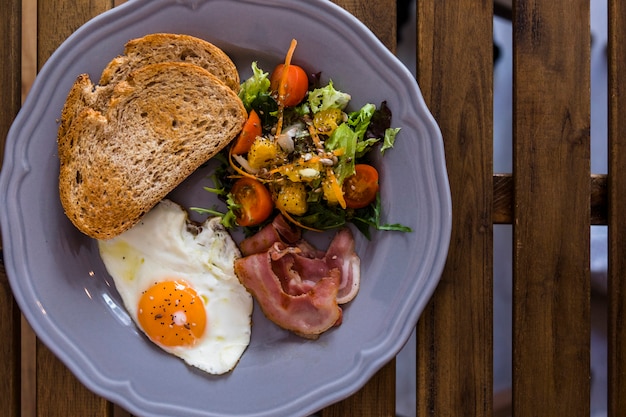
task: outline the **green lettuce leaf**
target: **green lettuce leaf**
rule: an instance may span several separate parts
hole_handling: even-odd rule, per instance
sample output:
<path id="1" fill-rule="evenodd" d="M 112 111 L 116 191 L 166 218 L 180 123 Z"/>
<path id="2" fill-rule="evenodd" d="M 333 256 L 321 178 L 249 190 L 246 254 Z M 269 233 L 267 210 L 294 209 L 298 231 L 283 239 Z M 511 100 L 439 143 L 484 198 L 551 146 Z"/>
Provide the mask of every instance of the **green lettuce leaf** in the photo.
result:
<path id="1" fill-rule="evenodd" d="M 357 144 L 357 134 L 345 123 L 339 126 L 326 141 L 325 146 L 327 150 L 332 151 L 343 148 L 343 153 L 338 158 L 338 162 L 333 169 L 340 185 L 343 184 L 344 179 L 355 173 L 355 164 Z"/>
<path id="2" fill-rule="evenodd" d="M 350 95 L 334 89 L 332 79 L 327 86 L 315 89 L 309 93 L 308 98 L 309 107 L 313 113 L 332 108 L 337 108 L 341 110 L 345 109 L 351 99 Z"/>
<path id="3" fill-rule="evenodd" d="M 248 112 L 252 106 L 252 104 L 259 95 L 269 92 L 270 86 L 269 74 L 258 67 L 257 62 L 252 62 L 251 68 L 253 72 L 252 76 L 243 82 L 240 87 L 239 96 Z"/>
<path id="4" fill-rule="evenodd" d="M 383 153 L 384 155 L 385 150 L 392 148 L 394 145 L 395 139 L 400 130 L 400 128 L 386 128 L 383 140 L 383 144 L 380 150 L 382 155 Z"/>
<path id="5" fill-rule="evenodd" d="M 348 120 L 348 124 L 353 128 L 357 135 L 359 141 L 363 139 L 367 130 L 371 119 L 376 109 L 375 105 L 371 104 L 366 104 L 358 111 L 352 112 L 349 116 Z"/>
<path id="6" fill-rule="evenodd" d="M 381 203 L 380 193 L 378 193 L 374 202 L 365 208 L 355 210 L 354 215 L 350 220 L 358 229 L 365 236 L 369 239 L 371 239 L 369 228 L 371 226 L 378 230 L 386 231 L 413 232 L 410 227 L 397 223 L 390 224 L 388 223 L 381 223 L 382 206 Z"/>

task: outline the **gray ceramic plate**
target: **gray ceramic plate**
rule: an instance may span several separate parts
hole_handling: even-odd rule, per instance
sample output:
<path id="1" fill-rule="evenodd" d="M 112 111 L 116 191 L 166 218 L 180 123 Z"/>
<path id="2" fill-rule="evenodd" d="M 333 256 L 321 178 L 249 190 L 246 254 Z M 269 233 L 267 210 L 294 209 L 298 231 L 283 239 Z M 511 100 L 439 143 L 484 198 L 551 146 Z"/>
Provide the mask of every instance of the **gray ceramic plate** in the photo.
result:
<path id="1" fill-rule="evenodd" d="M 1 224 L 6 268 L 16 300 L 39 337 L 87 387 L 136 414 L 160 416 L 305 416 L 356 391 L 403 347 L 439 280 L 448 248 L 451 225 L 451 207 L 441 135 L 410 73 L 358 20 L 328 1 L 256 0 L 133 0 L 92 20 L 73 34 L 45 64 L 8 136 L 0 185 Z M 412 226 L 414 233 L 375 233 L 371 242 L 358 235 L 356 248 L 362 259 L 362 288 L 357 298 L 345 308 L 344 324 L 315 341 L 304 340 L 276 328 L 255 309 L 252 342 L 233 373 L 215 378 L 196 371 L 152 345 L 136 331 L 121 307 L 120 299 L 99 258 L 96 242 L 80 234 L 63 215 L 57 191 L 58 159 L 56 145 L 57 120 L 69 88 L 78 74 L 88 72 L 96 81 L 107 62 L 122 51 L 125 41 L 151 32 L 176 32 L 199 36 L 216 44 L 229 53 L 246 78 L 253 59 L 269 71 L 282 59 L 292 37 L 299 41 L 293 61 L 333 79 L 336 87 L 353 95 L 353 107 L 386 100 L 393 113 L 393 125 L 402 128 L 395 147 L 379 161 L 385 220 Z M 211 196 L 200 188 L 206 184 L 205 172 L 198 172 L 176 190 L 173 197 L 183 204 L 211 204 Z"/>

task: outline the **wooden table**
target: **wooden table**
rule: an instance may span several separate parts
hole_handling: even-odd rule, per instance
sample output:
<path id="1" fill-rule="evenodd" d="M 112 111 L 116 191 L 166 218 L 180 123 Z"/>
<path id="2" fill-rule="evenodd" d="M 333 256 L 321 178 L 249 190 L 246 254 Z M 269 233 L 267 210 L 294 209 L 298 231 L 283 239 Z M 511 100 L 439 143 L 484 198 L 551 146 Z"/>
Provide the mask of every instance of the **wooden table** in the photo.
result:
<path id="1" fill-rule="evenodd" d="M 492 168 L 493 126 L 493 71 L 492 38 L 494 3 L 490 1 L 417 0 L 417 81 L 443 133 L 453 202 L 453 228 L 449 256 L 441 281 L 417 328 L 417 416 L 492 416 L 494 411 L 492 385 L 492 357 L 493 223 L 513 223 L 513 378 L 511 403 L 516 416 L 589 416 L 590 380 L 590 295 L 589 236 L 591 224 L 609 224 L 608 354 L 609 386 L 608 394 L 609 416 L 623 415 L 626 405 L 626 330 L 622 323 L 626 306 L 626 215 L 626 177 L 619 168 L 626 166 L 626 96 L 624 78 L 626 63 L 626 4 L 616 0 L 609 0 L 608 89 L 609 175 L 593 176 L 590 172 L 590 41 L 588 0 L 521 0 L 513 3 L 514 172 L 494 175 Z M 19 311 L 13 299 L 4 270 L 0 269 L 0 334 L 4 335 L 0 350 L 0 409 L 5 416 L 123 416 L 128 414 L 84 388 L 42 343 L 22 336 Z M 10 125 L 20 107 L 21 75 L 21 0 L 5 0 L 0 15 L 2 71 L 0 75 L 0 138 L 3 142 Z M 117 5 L 113 0 L 40 0 L 37 7 L 37 64 L 39 68 L 66 37 L 90 18 Z M 395 368 L 392 360 L 358 394 L 322 411 L 321 416 L 395 416 Z M 395 0 L 335 0 L 368 25 L 393 52 L 396 45 Z M 34 355 L 21 355 L 22 347 L 34 347 Z"/>

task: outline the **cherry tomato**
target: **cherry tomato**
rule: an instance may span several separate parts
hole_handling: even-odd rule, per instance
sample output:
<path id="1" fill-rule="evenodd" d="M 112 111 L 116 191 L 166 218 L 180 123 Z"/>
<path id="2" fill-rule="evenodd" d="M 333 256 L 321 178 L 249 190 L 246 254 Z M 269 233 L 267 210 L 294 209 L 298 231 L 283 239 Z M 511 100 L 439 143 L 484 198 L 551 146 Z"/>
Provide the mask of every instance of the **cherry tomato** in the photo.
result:
<path id="1" fill-rule="evenodd" d="M 379 188 L 378 181 L 378 172 L 373 166 L 366 164 L 355 164 L 355 174 L 345 179 L 343 185 L 344 199 L 348 208 L 360 208 L 365 207 L 374 201 Z"/>
<path id="2" fill-rule="evenodd" d="M 260 182 L 250 177 L 243 177 L 236 181 L 231 190 L 234 201 L 239 205 L 237 216 L 237 224 L 241 226 L 252 226 L 260 224 L 268 218 L 273 209 L 273 204 L 271 196 L 268 189 Z"/>
<path id="3" fill-rule="evenodd" d="M 251 110 L 241 132 L 235 142 L 232 149 L 232 153 L 236 155 L 247 153 L 255 139 L 262 134 L 262 125 L 259 115 L 253 110 Z"/>
<path id="4" fill-rule="evenodd" d="M 270 78 L 270 86 L 272 91 L 278 92 L 278 103 L 286 107 L 291 107 L 300 103 L 304 98 L 308 90 L 309 82 L 306 72 L 300 67 L 292 64 L 288 65 L 287 75 L 283 75 L 285 65 L 281 63 L 276 66 Z M 283 83 L 281 87 L 281 82 Z"/>

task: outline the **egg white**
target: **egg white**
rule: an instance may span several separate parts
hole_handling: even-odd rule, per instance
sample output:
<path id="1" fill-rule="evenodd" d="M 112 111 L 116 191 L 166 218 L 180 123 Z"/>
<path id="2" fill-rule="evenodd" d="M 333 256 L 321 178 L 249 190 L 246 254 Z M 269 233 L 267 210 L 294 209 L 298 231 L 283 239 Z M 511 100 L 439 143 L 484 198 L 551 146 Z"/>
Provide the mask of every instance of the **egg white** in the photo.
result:
<path id="1" fill-rule="evenodd" d="M 233 369 L 249 344 L 251 331 L 252 298 L 238 280 L 233 269 L 234 260 L 242 255 L 229 234 L 222 226 L 219 218 L 211 218 L 199 227 L 189 223 L 186 210 L 169 200 L 163 200 L 154 208 L 133 228 L 112 239 L 98 241 L 100 254 L 108 272 L 111 276 L 129 314 L 141 330 L 137 317 L 139 301 L 143 293 L 156 282 L 175 279 L 184 280 L 196 291 L 204 303 L 207 316 L 207 327 L 201 339 L 192 347 L 170 347 L 158 344 L 164 350 L 183 359 L 187 363 L 211 374 L 223 374 Z"/>

